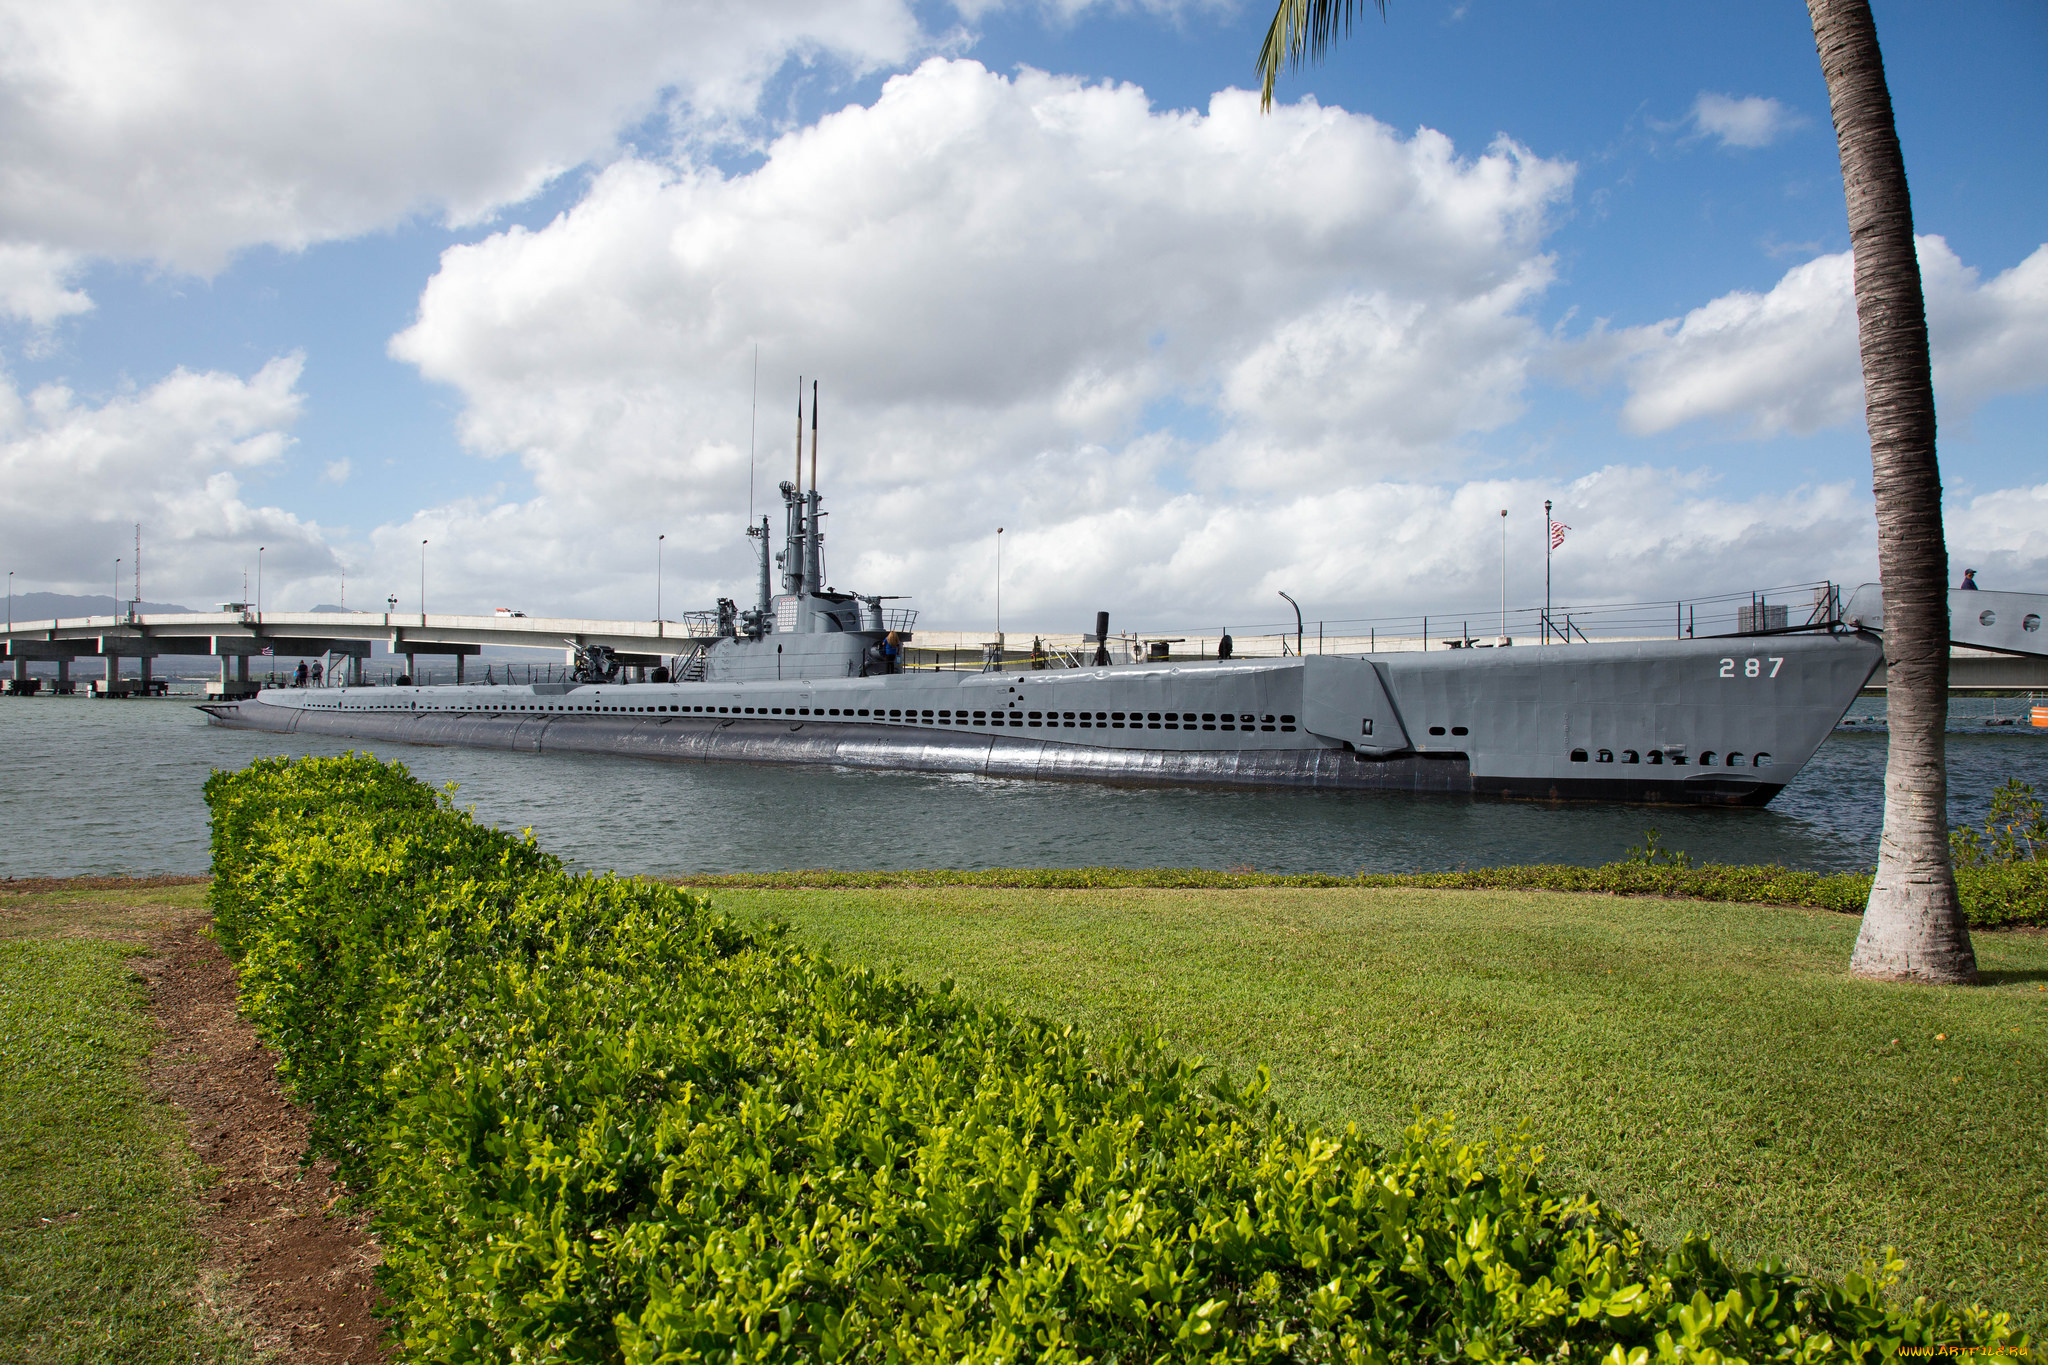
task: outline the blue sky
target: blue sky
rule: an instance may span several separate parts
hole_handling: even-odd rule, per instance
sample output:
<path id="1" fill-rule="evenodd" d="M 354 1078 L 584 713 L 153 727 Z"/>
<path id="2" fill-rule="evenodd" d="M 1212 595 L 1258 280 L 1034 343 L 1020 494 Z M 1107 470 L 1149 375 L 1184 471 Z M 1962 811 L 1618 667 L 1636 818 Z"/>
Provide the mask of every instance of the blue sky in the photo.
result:
<path id="1" fill-rule="evenodd" d="M 352 602 L 415 595 L 417 541 L 435 542 L 435 606 L 647 615 L 652 536 L 671 535 L 666 603 L 742 591 L 745 451 L 753 346 L 762 346 L 762 446 L 780 454 L 794 374 L 823 372 L 843 558 L 864 590 L 915 593 L 933 624 L 976 625 L 990 595 L 985 532 L 1009 524 L 1004 595 L 1054 628 L 1101 601 L 1164 627 L 1264 610 L 1280 584 L 1339 617 L 1488 600 L 1498 502 L 1515 507 L 1518 590 L 1540 565 L 1542 496 L 1573 509 L 1565 582 L 1584 595 L 1649 597 L 1871 573 L 1867 450 L 1824 274 L 1848 244 L 1834 144 L 1804 8 L 1786 3 L 1668 6 L 1400 1 L 1278 94 L 1376 120 L 1398 165 L 1357 173 L 1362 142 L 1341 140 L 1273 183 L 1234 180 L 1214 142 L 1167 117 L 1250 82 L 1267 11 L 1257 5 L 861 5 L 750 16 L 744 35 L 718 4 L 672 6 L 644 28 L 627 2 L 569 37 L 529 15 L 478 53 L 453 25 L 316 43 L 249 8 L 228 52 L 177 71 L 135 6 L 80 6 L 114 29 L 85 43 L 60 18 L 16 8 L 6 108 L 13 210 L 0 218 L 0 245 L 25 252 L 0 350 L 16 409 L 0 436 L 0 527 L 19 585 L 90 592 L 142 519 L 160 571 L 147 596 L 216 601 L 263 542 L 285 607 L 332 600 L 345 569 Z M 2013 587 L 2048 580 L 2048 257 L 2039 129 L 2048 125 L 2048 11 L 2034 3 L 1876 5 L 1920 229 L 1952 252 L 1936 325 L 1952 547 Z M 134 107 L 81 131 L 48 91 L 126 89 L 126 63 L 148 70 Z M 1142 245 L 1168 243 L 1192 297 L 1146 318 Z M 468 101 L 411 111 L 402 82 L 409 67 L 477 73 Z M 1338 231 L 1359 264 L 1320 255 L 1319 176 L 1355 176 Z M 1552 188 L 1518 199 L 1478 166 L 1505 138 Z M 664 245 L 740 222 L 760 241 L 681 260 Z M 1140 87 L 1149 119 L 1061 95 L 1105 82 Z M 1056 105 L 1093 128 L 1040 147 L 1020 127 Z M 1007 336 L 1031 357 L 1015 379 L 960 375 L 948 356 L 1003 370 Z M 944 209 L 1014 213 L 997 248 Z M 1431 180 L 1418 130 L 1449 139 L 1456 183 Z M 1085 201 L 1081 243 L 1033 231 Z M 239 78 L 256 67 L 285 75 L 259 90 Z M 1414 224 L 1402 199 L 1435 196 Z"/>

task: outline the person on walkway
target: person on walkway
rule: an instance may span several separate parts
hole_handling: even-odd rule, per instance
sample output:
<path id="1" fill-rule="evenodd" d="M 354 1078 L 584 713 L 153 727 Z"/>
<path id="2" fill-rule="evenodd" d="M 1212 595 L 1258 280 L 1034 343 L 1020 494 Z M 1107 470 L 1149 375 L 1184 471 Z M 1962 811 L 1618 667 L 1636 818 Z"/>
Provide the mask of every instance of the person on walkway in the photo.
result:
<path id="1" fill-rule="evenodd" d="M 1958 590 L 1978 590 L 1978 585 L 1975 580 L 1976 569 L 1966 569 Z"/>
<path id="2" fill-rule="evenodd" d="M 310 671 L 310 679 L 313 686 L 317 687 L 321 684 L 323 677 L 323 664 L 317 660 L 312 663 Z"/>
<path id="3" fill-rule="evenodd" d="M 1234 642 L 1226 627 L 1219 639 L 1217 658 L 1221 660 L 1227 660 L 1233 658 Z"/>
<path id="4" fill-rule="evenodd" d="M 299 688 L 306 688 L 308 677 L 308 664 L 302 659 L 297 666 L 294 676 L 293 686 Z"/>

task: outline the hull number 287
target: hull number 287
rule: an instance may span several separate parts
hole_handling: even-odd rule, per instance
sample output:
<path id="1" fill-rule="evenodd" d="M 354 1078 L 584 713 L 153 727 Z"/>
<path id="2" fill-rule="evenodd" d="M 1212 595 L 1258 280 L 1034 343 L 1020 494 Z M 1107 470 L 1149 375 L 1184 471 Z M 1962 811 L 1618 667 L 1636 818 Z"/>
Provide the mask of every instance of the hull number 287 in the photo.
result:
<path id="1" fill-rule="evenodd" d="M 1767 677 L 1775 679 L 1785 660 L 1781 657 L 1751 657 L 1741 661 L 1741 676 L 1749 678 Z M 1737 661 L 1732 658 L 1723 658 L 1720 662 L 1719 676 L 1724 679 L 1737 677 Z M 1767 662 L 1768 670 L 1763 667 Z"/>

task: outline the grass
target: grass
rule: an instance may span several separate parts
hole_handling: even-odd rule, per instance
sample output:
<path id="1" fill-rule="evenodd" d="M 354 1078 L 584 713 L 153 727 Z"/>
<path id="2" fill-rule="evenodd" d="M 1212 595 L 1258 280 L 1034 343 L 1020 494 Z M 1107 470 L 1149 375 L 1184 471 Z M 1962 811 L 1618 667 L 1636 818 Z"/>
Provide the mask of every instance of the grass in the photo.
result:
<path id="1" fill-rule="evenodd" d="M 1532 1119 L 1558 1184 L 1589 1188 L 1660 1242 L 1702 1229 L 1745 1258 L 1777 1254 L 1834 1276 L 1888 1243 L 1910 1258 L 1905 1290 L 2011 1310 L 2038 1330 L 2048 1313 L 2048 1179 L 2041 1139 L 2048 1120 L 2048 936 L 2026 931 L 1974 936 L 1988 985 L 1972 990 L 1869 984 L 1844 972 L 1858 921 L 1830 911 L 1548 893 L 1405 889 L 1083 890 L 935 888 L 756 890 L 723 887 L 712 894 L 724 909 L 788 923 L 798 938 L 929 981 L 944 978 L 1103 1035 L 1145 1025 L 1238 1074 L 1265 1064 L 1288 1113 L 1390 1137 L 1416 1113 L 1456 1112 L 1461 1130 L 1476 1135 Z"/>
<path id="2" fill-rule="evenodd" d="M 90 938 L 138 944 L 145 935 L 180 919 L 205 912 L 208 887 L 203 883 L 129 887 L 70 887 L 26 893 L 8 893 L 0 882 L 0 942 L 26 938 Z"/>
<path id="3" fill-rule="evenodd" d="M 0 1359 L 12 1363 L 240 1361 L 248 1354 L 199 1303 L 202 1249 L 194 1230 L 195 1172 L 167 1112 L 149 1098 L 139 1071 L 154 1040 L 139 982 L 129 964 L 141 932 L 200 903 L 204 887 L 63 893 L 0 898 Z"/>
<path id="4" fill-rule="evenodd" d="M 1561 891 L 1799 906 L 1860 915 L 1870 895 L 1872 873 L 1820 873 L 1775 866 L 1693 865 L 1657 850 L 1654 857 L 1589 867 L 1560 864 L 1508 866 L 1408 874 L 1262 874 L 1247 868 L 1224 872 L 1197 868 L 1117 868 L 1113 867 L 872 870 L 868 871 L 793 870 L 763 873 L 700 874 L 669 879 L 697 889 L 870 889 L 947 886 L 1032 889 L 1133 889 L 1237 890 L 1261 887 Z M 1956 870 L 1960 906 L 1972 928 L 2048 927 L 2048 863 L 1960 865 Z M 1654 849 L 1655 831 L 1646 831 L 1647 846 Z"/>

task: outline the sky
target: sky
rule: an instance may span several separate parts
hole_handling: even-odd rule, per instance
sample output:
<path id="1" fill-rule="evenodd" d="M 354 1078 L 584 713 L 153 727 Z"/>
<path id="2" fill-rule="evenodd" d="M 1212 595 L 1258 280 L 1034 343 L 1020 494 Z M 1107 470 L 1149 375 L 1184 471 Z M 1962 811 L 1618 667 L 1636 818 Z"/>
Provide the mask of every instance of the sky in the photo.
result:
<path id="1" fill-rule="evenodd" d="M 1805 8 L 1786 0 L 1695 6 L 1532 0 L 1395 0 L 1260 110 L 1253 65 L 1270 9 L 1231 0 L 613 0 L 576 6 L 419 0 L 12 3 L 0 1 L 0 555 L 17 591 L 110 592 L 129 597 L 138 522 L 146 599 L 209 606 L 262 589 L 266 609 L 383 608 L 491 611 L 647 619 L 754 593 L 748 524 L 791 474 L 798 381 L 818 383 L 828 578 L 841 589 L 906 596 L 929 628 L 992 626 L 999 526 L 1006 627 L 1082 631 L 1100 608 L 1134 629 L 1253 629 L 1303 611 L 1334 622 L 1497 604 L 1504 528 L 1512 604 L 1543 600 L 1545 498 L 1569 529 L 1551 564 L 1557 602 L 1649 601 L 1875 575 L 1875 539 L 1839 164 Z M 2048 591 L 2048 79 L 2048 11 L 2035 0 L 1875 4 L 1912 191 L 1934 352 L 1950 562 L 1990 587 Z"/>

